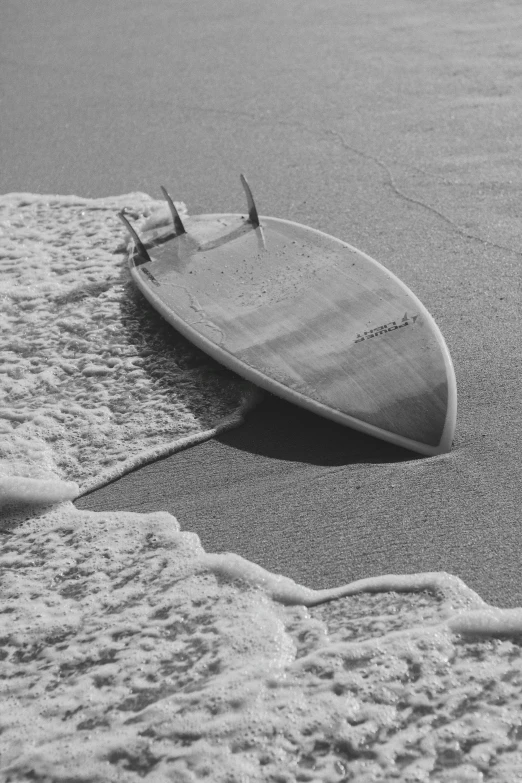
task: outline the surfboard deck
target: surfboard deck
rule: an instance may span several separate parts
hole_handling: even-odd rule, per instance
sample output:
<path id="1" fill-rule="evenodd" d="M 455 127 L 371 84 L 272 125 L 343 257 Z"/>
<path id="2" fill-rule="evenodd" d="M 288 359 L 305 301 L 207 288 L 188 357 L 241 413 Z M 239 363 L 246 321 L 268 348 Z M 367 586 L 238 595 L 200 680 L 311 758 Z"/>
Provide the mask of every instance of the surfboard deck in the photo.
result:
<path id="1" fill-rule="evenodd" d="M 455 428 L 457 400 L 455 376 L 448 348 L 432 316 L 407 286 L 381 264 L 348 243 L 317 230 L 287 220 L 259 216 L 249 198 L 250 215 L 213 214 L 179 218 L 171 200 L 174 228 L 153 232 L 142 242 L 125 220 L 136 241 L 129 261 L 132 278 L 152 306 L 178 331 L 213 358 L 260 387 L 327 418 L 424 455 L 435 455 L 450 451 Z"/>

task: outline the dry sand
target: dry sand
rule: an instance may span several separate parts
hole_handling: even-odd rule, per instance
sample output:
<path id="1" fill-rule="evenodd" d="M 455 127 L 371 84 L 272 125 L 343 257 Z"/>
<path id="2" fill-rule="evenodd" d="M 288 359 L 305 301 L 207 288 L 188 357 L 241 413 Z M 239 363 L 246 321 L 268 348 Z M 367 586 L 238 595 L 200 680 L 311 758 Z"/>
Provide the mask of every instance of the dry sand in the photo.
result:
<path id="1" fill-rule="evenodd" d="M 1 192 L 68 193 L 93 197 L 141 191 L 156 195 L 161 182 L 194 213 L 244 210 L 238 173 L 248 174 L 261 212 L 309 224 L 348 241 L 383 262 L 419 296 L 438 322 L 453 356 L 459 392 L 458 428 L 452 454 L 438 459 L 420 459 L 269 399 L 240 429 L 145 468 L 77 502 L 83 509 L 171 510 L 185 529 L 199 533 L 206 550 L 230 549 L 312 587 L 326 587 L 377 574 L 444 570 L 459 576 L 486 600 L 507 607 L 521 604 L 520 561 L 520 330 L 522 227 L 520 216 L 521 24 L 518 5 L 509 2 L 462 4 L 406 0 L 339 2 L 183 2 L 116 0 L 110 4 L 50 0 L 37 8 L 27 0 L 7 0 L 1 13 Z"/>

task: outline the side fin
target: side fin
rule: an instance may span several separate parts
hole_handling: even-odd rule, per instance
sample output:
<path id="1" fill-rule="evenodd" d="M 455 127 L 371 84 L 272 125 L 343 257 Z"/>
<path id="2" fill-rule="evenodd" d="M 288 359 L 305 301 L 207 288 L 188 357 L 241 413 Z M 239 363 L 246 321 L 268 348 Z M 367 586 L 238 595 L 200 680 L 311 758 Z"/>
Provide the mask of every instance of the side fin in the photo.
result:
<path id="1" fill-rule="evenodd" d="M 143 259 L 142 263 L 147 262 L 151 262 L 151 258 L 145 246 L 136 231 L 127 218 L 124 213 L 124 209 L 118 213 L 118 217 L 124 225 L 129 233 L 133 239 L 138 249 L 139 254 Z"/>
<path id="2" fill-rule="evenodd" d="M 177 236 L 178 236 L 187 232 L 182 222 L 176 207 L 170 195 L 167 191 L 164 186 L 160 186 L 161 190 L 170 210 L 174 224 L 175 232 Z"/>
<path id="3" fill-rule="evenodd" d="M 251 190 L 246 179 L 242 173 L 240 179 L 246 195 L 249 212 L 249 220 L 255 229 L 256 228 L 260 227 L 260 223 L 258 214 Z"/>

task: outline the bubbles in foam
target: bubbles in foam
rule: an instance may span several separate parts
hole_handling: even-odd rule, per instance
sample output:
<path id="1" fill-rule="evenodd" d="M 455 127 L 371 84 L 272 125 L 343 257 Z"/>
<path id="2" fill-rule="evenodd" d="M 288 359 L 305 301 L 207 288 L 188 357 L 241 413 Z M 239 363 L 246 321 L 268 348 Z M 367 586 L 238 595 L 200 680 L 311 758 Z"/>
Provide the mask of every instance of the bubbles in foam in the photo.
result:
<path id="1" fill-rule="evenodd" d="M 98 513 L 79 511 L 66 502 L 11 532 L 1 557 L 5 626 L 0 643 L 3 672 L 0 688 L 10 704 L 1 721 L 2 773 L 15 782 L 43 774 L 54 780 L 213 780 L 217 781 L 334 780 L 512 780 L 519 761 L 522 670 L 519 638 L 522 628 L 511 616 L 510 637 L 486 636 L 485 620 L 496 612 L 456 579 L 441 574 L 366 580 L 331 592 L 332 602 L 324 591 L 306 590 L 233 555 L 206 555 L 196 535 L 183 532 L 170 514 Z M 302 604 L 295 601 L 301 588 Z"/>

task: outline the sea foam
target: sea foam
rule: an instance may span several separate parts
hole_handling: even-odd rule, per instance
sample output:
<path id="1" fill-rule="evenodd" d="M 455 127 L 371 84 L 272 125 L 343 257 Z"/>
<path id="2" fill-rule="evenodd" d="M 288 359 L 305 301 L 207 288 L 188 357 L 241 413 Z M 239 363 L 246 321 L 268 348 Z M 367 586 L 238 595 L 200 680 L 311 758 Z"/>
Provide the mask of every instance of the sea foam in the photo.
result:
<path id="1" fill-rule="evenodd" d="M 459 579 L 447 574 L 391 575 L 361 580 L 332 590 L 311 590 L 235 555 L 206 553 L 196 535 L 182 530 L 172 515 L 79 511 L 70 503 L 79 483 L 86 486 L 184 439 L 205 437 L 223 420 L 237 424 L 249 390 L 172 334 L 128 286 L 116 235 L 115 211 L 125 205 L 151 224 L 163 219 L 148 196 L 136 195 L 101 200 L 15 195 L 0 199 L 4 309 L 1 322 L 8 345 L 0 381 L 4 396 L 0 473 L 4 501 L 2 515 L 0 669 L 0 780 L 17 781 L 214 781 L 218 783 L 372 781 L 511 781 L 522 779 L 522 611 L 491 608 Z"/>
<path id="2" fill-rule="evenodd" d="M 494 610 L 456 578 L 441 573 L 371 578 L 333 590 L 309 590 L 231 554 L 206 554 L 195 534 L 181 531 L 175 518 L 166 513 L 87 512 L 64 502 L 11 531 L 1 557 L 3 606 L 0 750 L 4 780 L 152 781 L 390 781 L 513 781 L 522 773 L 522 663 L 519 637 L 522 630 L 521 610 Z"/>
<path id="3" fill-rule="evenodd" d="M 214 435 L 216 430 L 239 424 L 246 409 L 256 401 L 256 390 L 196 350 L 164 322 L 149 306 L 130 281 L 125 254 L 125 233 L 116 215 L 124 207 L 129 217 L 149 226 L 161 223 L 166 214 L 165 207 L 144 194 L 130 194 L 117 198 L 89 200 L 75 197 L 11 194 L 0 198 L 0 250 L 2 309 L 0 320 L 0 475 L 75 481 L 84 492 L 115 478 L 142 464 Z"/>

